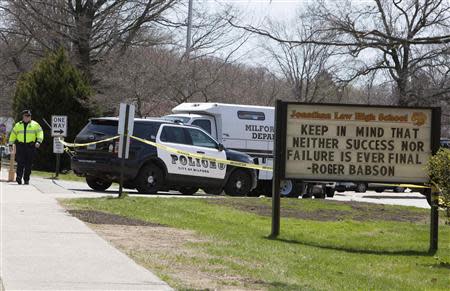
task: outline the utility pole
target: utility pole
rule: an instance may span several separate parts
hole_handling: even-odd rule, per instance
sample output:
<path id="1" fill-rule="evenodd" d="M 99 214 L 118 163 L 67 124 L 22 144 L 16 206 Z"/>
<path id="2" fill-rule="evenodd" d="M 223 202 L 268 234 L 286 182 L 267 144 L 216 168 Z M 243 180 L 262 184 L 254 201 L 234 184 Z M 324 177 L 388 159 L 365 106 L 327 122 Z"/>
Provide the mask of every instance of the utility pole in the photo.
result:
<path id="1" fill-rule="evenodd" d="M 186 58 L 189 59 L 190 52 L 191 48 L 191 41 L 192 35 L 191 37 L 192 25 L 192 20 L 193 4 L 193 0 L 189 0 L 188 9 L 187 29 L 186 50 L 185 55 L 186 53 Z"/>
<path id="2" fill-rule="evenodd" d="M 189 0 L 188 9 L 187 29 L 186 46 L 185 56 L 186 68 L 189 66 L 191 48 L 192 28 L 192 20 L 193 4 L 193 0 Z M 189 75 L 186 81 L 186 95 L 184 96 L 189 96 L 190 92 L 190 87 L 191 81 Z"/>

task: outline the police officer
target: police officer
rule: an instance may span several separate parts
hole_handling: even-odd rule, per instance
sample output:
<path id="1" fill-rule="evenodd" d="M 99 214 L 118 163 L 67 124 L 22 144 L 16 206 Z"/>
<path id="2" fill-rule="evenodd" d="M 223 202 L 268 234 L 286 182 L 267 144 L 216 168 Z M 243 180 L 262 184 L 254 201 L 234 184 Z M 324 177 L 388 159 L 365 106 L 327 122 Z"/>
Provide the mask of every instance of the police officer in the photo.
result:
<path id="1" fill-rule="evenodd" d="M 32 164 L 36 149 L 39 147 L 43 140 L 44 136 L 41 126 L 35 121 L 31 120 L 31 110 L 24 110 L 22 113 L 22 121 L 16 123 L 13 128 L 9 138 L 9 143 L 11 147 L 15 142 L 16 146 L 16 159 L 17 163 L 16 180 L 18 184 L 22 184 L 22 176 L 25 184 L 29 184 Z"/>

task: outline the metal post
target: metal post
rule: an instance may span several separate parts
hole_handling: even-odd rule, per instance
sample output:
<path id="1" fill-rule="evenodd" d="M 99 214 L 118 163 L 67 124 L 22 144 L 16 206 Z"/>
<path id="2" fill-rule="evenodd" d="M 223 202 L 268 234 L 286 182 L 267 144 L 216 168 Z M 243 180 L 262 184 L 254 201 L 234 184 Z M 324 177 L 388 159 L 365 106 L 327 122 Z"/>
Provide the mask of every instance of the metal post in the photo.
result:
<path id="1" fill-rule="evenodd" d="M 280 231 L 280 191 L 281 159 L 283 158 L 282 153 L 282 139 L 281 135 L 282 121 L 283 117 L 281 111 L 282 104 L 280 100 L 277 100 L 276 104 L 275 117 L 275 134 L 274 155 L 273 172 L 272 195 L 272 229 L 270 237 L 275 238 L 279 235 Z"/>
<path id="2" fill-rule="evenodd" d="M 16 145 L 13 145 L 12 147 L 12 151 L 10 153 L 10 160 L 9 169 L 8 182 L 11 182 L 15 180 L 15 175 L 14 164 L 16 152 Z"/>
<path id="3" fill-rule="evenodd" d="M 56 163 L 55 174 L 55 178 L 58 178 L 60 170 L 60 156 L 61 156 L 58 152 L 56 155 Z"/>
<path id="4" fill-rule="evenodd" d="M 130 106 L 128 103 L 126 106 L 125 121 L 124 128 L 124 132 L 122 135 L 122 142 L 121 163 L 121 171 L 120 175 L 119 194 L 119 198 L 123 198 L 123 184 L 124 176 L 125 158 L 126 148 L 128 136 L 128 122 L 129 116 Z"/>
<path id="5" fill-rule="evenodd" d="M 431 204 L 430 217 L 430 243 L 429 252 L 434 254 L 438 249 L 438 237 L 439 219 L 439 215 L 437 201 L 436 202 L 438 193 L 434 191 L 433 187 L 432 189 L 427 189 L 427 195 L 430 195 Z"/>

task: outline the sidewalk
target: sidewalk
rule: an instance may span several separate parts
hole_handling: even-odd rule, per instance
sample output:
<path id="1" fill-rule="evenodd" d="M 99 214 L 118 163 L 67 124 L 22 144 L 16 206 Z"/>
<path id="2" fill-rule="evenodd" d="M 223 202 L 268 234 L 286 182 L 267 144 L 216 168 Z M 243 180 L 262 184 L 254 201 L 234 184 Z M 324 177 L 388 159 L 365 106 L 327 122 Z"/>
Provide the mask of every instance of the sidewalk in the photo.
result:
<path id="1" fill-rule="evenodd" d="M 1 224 L 0 276 L 5 290 L 172 290 L 169 286 L 147 270 L 137 264 L 97 235 L 82 222 L 67 214 L 54 198 L 40 191 L 32 185 L 18 185 L 14 183 L 0 182 Z M 0 178 L 6 178 L 4 170 Z"/>

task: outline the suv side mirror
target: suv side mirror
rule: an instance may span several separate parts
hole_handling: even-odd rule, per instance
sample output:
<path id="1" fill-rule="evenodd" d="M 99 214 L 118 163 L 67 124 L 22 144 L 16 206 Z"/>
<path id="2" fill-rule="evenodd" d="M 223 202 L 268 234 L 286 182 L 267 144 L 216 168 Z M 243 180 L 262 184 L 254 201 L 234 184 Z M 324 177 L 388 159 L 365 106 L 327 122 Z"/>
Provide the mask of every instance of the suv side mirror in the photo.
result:
<path id="1" fill-rule="evenodd" d="M 217 148 L 219 152 L 220 151 L 223 151 L 225 149 L 223 144 L 219 143 Z"/>

